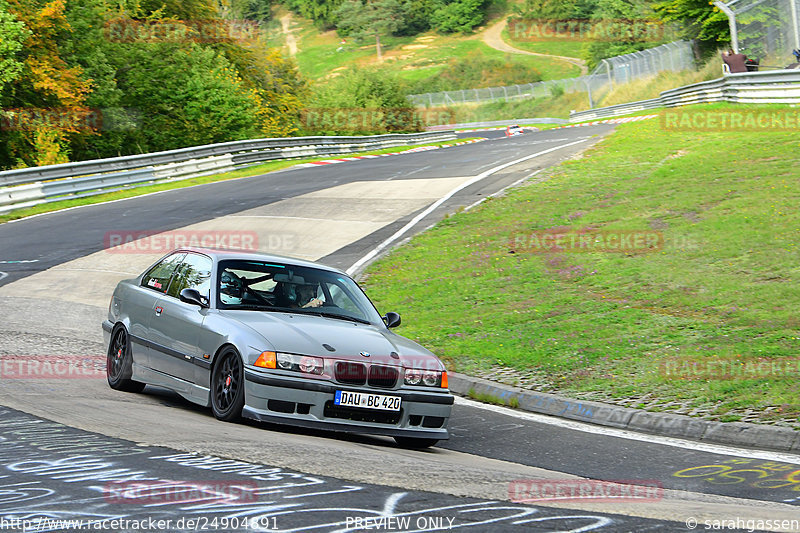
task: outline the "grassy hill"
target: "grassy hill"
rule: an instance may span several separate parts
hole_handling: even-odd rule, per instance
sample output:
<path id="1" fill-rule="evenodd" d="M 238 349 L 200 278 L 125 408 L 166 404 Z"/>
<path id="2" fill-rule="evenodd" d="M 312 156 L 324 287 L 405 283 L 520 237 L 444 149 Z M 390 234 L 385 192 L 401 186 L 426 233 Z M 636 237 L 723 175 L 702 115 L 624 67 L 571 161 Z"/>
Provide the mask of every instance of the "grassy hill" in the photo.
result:
<path id="1" fill-rule="evenodd" d="M 800 427 L 798 345 L 799 267 L 800 189 L 796 170 L 800 165 L 797 136 L 795 131 L 668 131 L 657 118 L 618 126 L 616 132 L 581 157 L 539 174 L 536 180 L 467 212 L 453 215 L 370 267 L 363 282 L 379 308 L 403 313 L 403 325 L 398 332 L 419 341 L 445 359 L 452 370 L 496 375 L 519 386 L 654 410 L 692 414 L 718 420 L 763 421 Z M 563 232 L 657 232 L 664 237 L 659 247 L 625 253 L 604 251 L 541 252 L 532 244 L 531 234 L 556 230 Z M 664 372 L 676 360 L 701 366 L 717 363 L 743 370 L 764 363 L 781 373 L 760 378 L 677 375 Z M 686 108 L 693 113 L 730 112 L 740 107 L 718 104 Z M 771 113 L 793 113 L 787 105 L 762 108 Z M 793 365 L 783 365 L 786 358 L 795 358 Z"/>
<path id="2" fill-rule="evenodd" d="M 303 75 L 313 80 L 322 80 L 351 65 L 382 65 L 395 71 L 401 78 L 410 82 L 436 77 L 454 63 L 470 58 L 501 60 L 521 69 L 529 69 L 533 78 L 545 80 L 572 77 L 580 74 L 580 68 L 565 62 L 543 57 L 506 53 L 492 48 L 482 41 L 483 27 L 471 35 L 450 34 L 446 35 L 430 32 L 414 36 L 382 38 L 384 58 L 382 63 L 378 62 L 374 42 L 356 42 L 349 38 L 344 46 L 335 31 L 321 32 L 308 20 L 291 13 L 288 28 L 297 44 L 295 58 Z M 269 45 L 285 47 L 287 42 L 287 34 L 277 21 L 289 13 L 278 9 L 274 17 Z M 521 83 L 520 79 L 504 79 L 501 74 L 485 80 L 485 86 Z"/>

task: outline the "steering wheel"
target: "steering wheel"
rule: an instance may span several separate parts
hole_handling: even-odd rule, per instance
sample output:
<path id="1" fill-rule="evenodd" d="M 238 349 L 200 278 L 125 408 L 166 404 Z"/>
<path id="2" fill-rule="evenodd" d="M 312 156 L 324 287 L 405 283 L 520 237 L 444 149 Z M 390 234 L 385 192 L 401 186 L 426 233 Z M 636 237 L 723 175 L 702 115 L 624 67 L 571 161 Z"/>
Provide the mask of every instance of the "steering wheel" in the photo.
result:
<path id="1" fill-rule="evenodd" d="M 240 278 L 242 284 L 243 292 L 248 293 L 252 295 L 261 303 L 266 304 L 270 306 L 274 306 L 274 304 L 262 296 L 256 291 L 250 288 L 250 285 L 256 283 L 267 280 L 272 278 L 272 274 L 268 276 L 264 276 L 250 280 L 244 277 Z"/>

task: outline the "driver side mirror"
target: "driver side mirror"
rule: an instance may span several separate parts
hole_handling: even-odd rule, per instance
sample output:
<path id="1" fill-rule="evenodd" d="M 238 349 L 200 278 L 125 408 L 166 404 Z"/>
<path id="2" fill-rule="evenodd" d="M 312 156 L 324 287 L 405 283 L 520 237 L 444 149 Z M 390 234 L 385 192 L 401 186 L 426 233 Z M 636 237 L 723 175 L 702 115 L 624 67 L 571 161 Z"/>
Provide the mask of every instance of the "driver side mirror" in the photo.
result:
<path id="1" fill-rule="evenodd" d="M 186 288 L 181 290 L 179 296 L 180 301 L 191 304 L 197 305 L 203 308 L 208 307 L 207 299 L 201 296 L 199 292 L 193 288 Z"/>
<path id="2" fill-rule="evenodd" d="M 382 318 L 387 328 L 393 328 L 399 326 L 401 323 L 401 318 L 399 314 L 394 312 L 389 312 Z"/>

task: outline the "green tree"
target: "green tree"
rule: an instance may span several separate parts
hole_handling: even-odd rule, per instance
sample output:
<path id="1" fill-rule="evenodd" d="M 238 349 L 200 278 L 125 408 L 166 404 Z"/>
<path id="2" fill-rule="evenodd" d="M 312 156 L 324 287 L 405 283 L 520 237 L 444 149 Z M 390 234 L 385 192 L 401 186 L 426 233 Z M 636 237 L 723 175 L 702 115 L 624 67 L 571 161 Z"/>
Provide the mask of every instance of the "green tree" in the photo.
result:
<path id="1" fill-rule="evenodd" d="M 697 42 L 701 53 L 707 54 L 715 50 L 721 45 L 731 42 L 727 16 L 707 0 L 663 0 L 655 4 L 655 11 L 664 22 L 675 22 L 680 24 L 680 36 L 686 39 L 691 39 Z"/>
<path id="2" fill-rule="evenodd" d="M 603 59 L 651 48 L 672 40 L 673 36 L 668 32 L 670 28 L 660 27 L 658 32 L 647 29 L 648 25 L 658 25 L 652 3 L 648 0 L 596 0 L 596 5 L 590 17 L 590 22 L 594 23 L 593 28 L 598 28 L 596 38 L 583 46 L 582 54 L 590 69 L 595 67 Z"/>
<path id="3" fill-rule="evenodd" d="M 266 48 L 259 35 L 215 34 L 203 36 L 193 30 L 200 22 L 225 26 L 209 0 L 0 0 L 9 15 L 0 14 L 1 50 L 16 50 L 0 57 L 16 61 L 22 66 L 0 69 L 9 79 L 0 86 L 0 105 L 24 110 L 16 115 L 28 118 L 23 127 L 0 129 L 0 168 L 43 164 L 152 151 L 247 138 L 292 135 L 296 130 L 307 88 L 292 60 L 283 58 L 278 50 Z M 21 50 L 9 36 L 18 28 L 28 29 Z M 242 0 L 241 8 L 253 7 L 260 2 Z M 56 117 L 56 121 L 39 120 L 38 110 L 43 117 Z"/>
<path id="4" fill-rule="evenodd" d="M 117 73 L 117 84 L 123 93 L 119 101 L 122 107 L 136 110 L 141 122 L 135 130 L 121 134 L 127 141 L 132 142 L 142 151 L 162 150 L 209 143 L 258 137 L 260 133 L 259 103 L 256 95 L 245 87 L 243 81 L 227 59 L 212 49 L 193 44 L 185 47 L 159 44 L 131 47 L 121 59 Z"/>
<path id="5" fill-rule="evenodd" d="M 285 0 L 286 6 L 301 15 L 314 21 L 317 26 L 323 29 L 329 29 L 334 27 L 336 19 L 336 12 L 343 0 Z"/>
<path id="6" fill-rule="evenodd" d="M 511 61 L 510 57 L 502 58 L 492 58 L 473 52 L 462 58 L 452 58 L 436 75 L 406 83 L 408 94 L 456 90 L 530 83 L 542 80 L 540 73 L 534 69 L 516 62 Z"/>
<path id="7" fill-rule="evenodd" d="M 396 32 L 399 35 L 412 35 L 429 30 L 431 27 L 431 19 L 434 12 L 438 5 L 438 0 L 401 0 L 402 20 L 402 24 Z"/>
<path id="8" fill-rule="evenodd" d="M 380 37 L 390 35 L 402 26 L 402 8 L 397 0 L 347 0 L 336 10 L 337 26 L 340 34 L 353 37 L 360 40 L 370 37 L 374 37 L 376 45 L 376 50 L 378 61 L 382 61 L 382 54 Z"/>
<path id="9" fill-rule="evenodd" d="M 586 19 L 590 17 L 597 5 L 597 0 L 580 0 L 573 2 L 565 2 L 562 0 L 525 0 L 520 4 L 515 4 L 512 9 L 518 17 L 525 19 L 563 20 L 576 19 Z"/>
<path id="10" fill-rule="evenodd" d="M 22 74 L 23 64 L 20 53 L 24 43 L 31 34 L 24 24 L 8 11 L 8 6 L 7 2 L 0 0 L 0 95 L 2 95 L 4 86 L 16 79 Z"/>
<path id="11" fill-rule="evenodd" d="M 460 32 L 464 33 L 469 32 L 482 23 L 485 17 L 485 10 L 486 0 L 442 0 L 441 4 L 434 12 L 432 16 L 432 26 L 439 31 L 447 33 L 456 32 Z"/>
<path id="12" fill-rule="evenodd" d="M 305 134 L 377 134 L 407 131 L 420 131 L 421 127 L 414 107 L 410 105 L 400 82 L 394 73 L 380 68 L 350 68 L 324 84 L 316 87 L 312 100 L 314 108 L 307 110 L 303 125 Z"/>

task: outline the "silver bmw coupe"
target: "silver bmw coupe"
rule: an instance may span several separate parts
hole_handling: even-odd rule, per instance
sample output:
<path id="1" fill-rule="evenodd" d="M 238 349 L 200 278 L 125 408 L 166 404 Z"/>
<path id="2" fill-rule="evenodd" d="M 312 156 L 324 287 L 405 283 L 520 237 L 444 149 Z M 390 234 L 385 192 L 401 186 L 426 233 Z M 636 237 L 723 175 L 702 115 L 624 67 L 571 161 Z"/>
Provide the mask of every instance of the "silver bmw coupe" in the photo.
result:
<path id="1" fill-rule="evenodd" d="M 109 386 L 117 390 L 140 393 L 147 384 L 168 388 L 193 402 L 210 407 L 216 418 L 232 422 L 242 416 L 262 421 L 338 431 L 392 436 L 401 447 L 426 447 L 448 438 L 447 425 L 454 400 L 448 389 L 446 369 L 438 358 L 421 346 L 391 331 L 400 324 L 400 315 L 391 312 L 382 317 L 356 282 L 343 272 L 317 263 L 273 255 L 191 248 L 172 251 L 138 277 L 119 282 L 111 299 L 108 318 L 102 325 L 107 346 L 107 374 Z"/>

